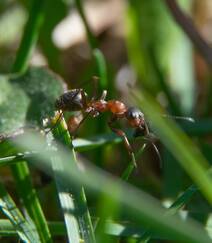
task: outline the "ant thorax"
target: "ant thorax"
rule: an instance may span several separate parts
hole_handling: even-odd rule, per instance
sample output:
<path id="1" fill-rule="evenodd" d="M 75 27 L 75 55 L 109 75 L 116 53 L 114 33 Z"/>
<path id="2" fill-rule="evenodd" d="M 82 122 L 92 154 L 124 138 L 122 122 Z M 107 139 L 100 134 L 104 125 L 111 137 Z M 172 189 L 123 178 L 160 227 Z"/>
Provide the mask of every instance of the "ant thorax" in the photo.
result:
<path id="1" fill-rule="evenodd" d="M 92 101 L 87 104 L 86 112 L 91 114 L 94 117 L 98 116 L 101 112 L 103 112 L 107 111 L 108 107 L 107 109 L 107 102 L 104 100 L 99 100 L 95 101 Z"/>
<path id="2" fill-rule="evenodd" d="M 124 115 L 127 110 L 127 109 L 126 105 L 122 102 L 117 100 L 110 100 L 107 102 L 107 106 L 108 108 L 111 112 L 112 113 L 116 115 L 120 116 Z"/>

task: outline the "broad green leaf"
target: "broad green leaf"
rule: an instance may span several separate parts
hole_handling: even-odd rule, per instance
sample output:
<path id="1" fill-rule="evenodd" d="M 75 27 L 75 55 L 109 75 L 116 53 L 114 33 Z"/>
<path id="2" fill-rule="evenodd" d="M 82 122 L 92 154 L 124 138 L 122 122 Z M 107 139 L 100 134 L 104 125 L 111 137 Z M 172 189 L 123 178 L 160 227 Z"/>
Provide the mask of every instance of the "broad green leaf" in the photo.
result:
<path id="1" fill-rule="evenodd" d="M 32 67 L 25 74 L 16 77 L 4 76 L 0 76 L 0 133 L 10 133 L 15 131 L 19 128 L 25 126 L 26 124 L 40 126 L 42 122 L 42 118 L 48 117 L 52 115 L 54 110 L 54 103 L 56 98 L 63 92 L 63 88 L 61 79 L 45 68 L 41 67 Z"/>

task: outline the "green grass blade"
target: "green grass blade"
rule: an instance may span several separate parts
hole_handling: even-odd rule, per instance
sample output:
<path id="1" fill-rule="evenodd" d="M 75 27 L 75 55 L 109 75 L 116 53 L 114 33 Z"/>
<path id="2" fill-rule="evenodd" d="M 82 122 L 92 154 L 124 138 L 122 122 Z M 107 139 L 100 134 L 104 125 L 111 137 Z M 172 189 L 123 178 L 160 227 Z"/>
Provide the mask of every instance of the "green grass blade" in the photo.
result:
<path id="1" fill-rule="evenodd" d="M 122 179 L 126 181 L 128 181 L 129 178 L 135 169 L 136 169 L 133 163 L 131 162 L 130 162 L 125 170 L 121 176 Z M 136 155 L 135 160 L 137 160 L 144 151 L 145 148 L 147 144 L 144 144 L 139 150 Z"/>
<path id="2" fill-rule="evenodd" d="M 22 161 L 17 164 L 15 164 L 11 166 L 17 189 L 18 192 L 21 199 L 22 199 L 23 203 L 26 208 L 29 215 L 34 222 L 39 233 L 41 240 L 41 242 L 51 242 L 51 238 L 47 223 L 40 204 L 37 194 L 34 188 L 32 183 L 30 174 L 27 163 L 24 161 Z"/>
<path id="3" fill-rule="evenodd" d="M 105 89 L 107 89 L 108 85 L 107 72 L 107 68 L 105 59 L 103 54 L 100 50 L 96 48 L 96 49 L 93 50 L 93 55 L 95 59 L 97 67 L 99 78 L 100 76 L 100 89 L 101 91 Z"/>
<path id="4" fill-rule="evenodd" d="M 195 193 L 199 190 L 198 189 L 195 185 L 191 185 L 177 200 L 173 202 L 169 208 L 172 213 L 177 213 L 177 211 L 187 204 L 191 199 L 194 194 Z"/>
<path id="5" fill-rule="evenodd" d="M 32 52 L 34 48 L 38 38 L 40 28 L 43 22 L 44 16 L 43 8 L 45 1 L 46 0 L 33 0 L 32 3 L 31 9 L 29 14 L 29 18 L 26 24 L 23 37 L 22 38 L 20 46 L 18 51 L 17 54 L 15 62 L 13 66 L 13 72 L 23 72 L 26 70 L 30 60 Z"/>
<path id="6" fill-rule="evenodd" d="M 59 146 L 59 148 L 56 154 L 60 157 L 61 161 L 65 169 L 63 173 L 60 174 L 61 182 L 65 183 L 72 188 L 73 182 L 85 185 L 96 193 L 99 192 L 103 193 L 119 204 L 122 208 L 130 220 L 136 223 L 136 222 L 152 229 L 156 233 L 167 238 L 171 237 L 173 239 L 186 242 L 212 242 L 204 231 L 202 226 L 193 220 L 187 219 L 186 222 L 182 220 L 176 215 L 169 215 L 165 209 L 161 207 L 160 202 L 153 198 L 149 195 L 125 183 L 119 179 L 119 180 L 90 165 L 83 170 L 79 169 L 73 162 L 67 163 L 63 163 L 72 160 L 72 157 L 69 150 Z M 19 139 L 16 143 L 23 148 L 27 150 L 34 150 L 39 152 L 36 164 L 34 165 L 38 166 L 46 171 L 51 171 L 51 161 L 48 154 L 43 149 L 45 141 L 42 142 L 42 137 L 37 137 L 29 134 L 25 139 Z"/>
<path id="7" fill-rule="evenodd" d="M 80 238 L 87 243 L 95 243 L 95 238 L 92 224 L 90 214 L 87 207 L 87 203 L 85 193 L 83 188 L 79 186 L 75 186 L 75 188 L 67 187 L 67 185 L 61 183 L 59 177 L 60 173 L 65 173 L 65 172 L 59 157 L 55 156 L 52 158 L 53 166 L 53 170 L 55 174 L 55 178 L 58 191 L 59 195 L 60 203 L 63 210 L 67 230 L 70 243 L 71 242 L 80 242 Z M 53 130 L 53 134 L 56 139 L 66 146 L 71 148 L 71 155 L 73 163 L 77 164 L 77 162 L 72 143 L 70 136 L 67 130 L 67 126 L 64 119 L 61 120 L 57 127 Z M 58 118 L 54 121 L 57 122 Z M 69 162 L 67 160 L 67 165 Z"/>
<path id="8" fill-rule="evenodd" d="M 82 3 L 81 4 L 81 0 L 75 0 L 75 4 L 82 20 L 85 27 L 86 32 L 89 44 L 91 48 L 92 49 L 98 48 L 97 47 L 98 43 L 91 30 L 85 15 Z"/>
<path id="9" fill-rule="evenodd" d="M 19 210 L 16 206 L 13 200 L 7 192 L 3 185 L 0 182 L 0 208 L 3 213 L 8 217 L 11 223 L 15 230 L 18 234 L 20 238 L 23 242 L 30 242 L 37 243 L 41 242 L 39 238 L 39 235 L 33 223 L 31 222 L 27 222 L 20 211 Z"/>
<path id="10" fill-rule="evenodd" d="M 60 164 L 62 164 L 61 163 L 60 159 L 56 156 L 52 159 L 52 166 L 54 174 L 54 178 L 55 180 L 59 198 L 60 204 L 63 212 L 67 233 L 67 234 L 69 242 L 74 242 L 79 243 L 81 239 L 80 232 L 80 228 L 78 223 L 76 214 L 77 210 L 76 205 L 74 202 L 73 194 L 70 189 L 59 182 L 58 175 L 59 173 L 63 173 L 63 169 Z"/>
<path id="11" fill-rule="evenodd" d="M 139 238 L 143 235 L 144 231 L 145 230 L 141 227 L 133 223 L 124 221 L 125 222 L 116 222 L 111 220 L 107 220 L 105 224 L 105 234 L 107 234 L 111 236 L 122 237 Z M 62 236 L 66 235 L 66 228 L 64 223 L 59 221 L 49 221 L 48 224 L 52 235 L 55 236 Z M 9 220 L 1 219 L 0 220 L 0 236 L 16 236 L 17 234 L 12 224 Z M 152 239 L 167 239 L 168 238 L 162 237 L 160 235 L 152 234 Z M 206 230 L 209 232 L 212 232 L 212 227 L 210 226 L 206 226 Z M 174 238 L 169 237 L 169 240 L 173 240 Z"/>
<path id="12" fill-rule="evenodd" d="M 194 193 L 198 191 L 197 187 L 195 185 L 191 185 L 182 195 L 178 197 L 176 201 L 173 202 L 169 208 L 169 213 L 174 214 L 176 213 L 184 206 L 189 202 L 194 194 Z M 145 242 L 145 243 L 149 242 L 149 240 L 153 237 L 153 233 L 149 230 L 146 230 L 142 235 L 140 239 L 141 241 L 139 242 Z"/>
<path id="13" fill-rule="evenodd" d="M 13 236 L 17 236 L 17 232 L 14 226 L 10 220 L 4 219 L 0 219 L 0 236 L 10 237 Z M 52 222 L 48 222 L 48 225 L 52 235 L 55 236 L 65 236 L 67 232 L 66 233 L 66 228 L 64 222 L 54 221 L 50 221 Z M 30 235 L 30 238 L 28 239 L 33 239 Z M 36 241 L 34 242 L 38 242 L 40 241 Z M 28 230 L 29 232 L 29 229 Z"/>

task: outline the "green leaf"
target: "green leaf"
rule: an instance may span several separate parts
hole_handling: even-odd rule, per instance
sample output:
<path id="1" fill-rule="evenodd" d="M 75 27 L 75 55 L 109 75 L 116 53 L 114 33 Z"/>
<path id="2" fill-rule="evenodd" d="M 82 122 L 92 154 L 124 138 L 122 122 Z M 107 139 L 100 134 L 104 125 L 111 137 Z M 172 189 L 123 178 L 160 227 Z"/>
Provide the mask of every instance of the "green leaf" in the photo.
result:
<path id="1" fill-rule="evenodd" d="M 27 124 L 31 124 L 35 125 L 40 126 L 43 118 L 53 115 L 55 99 L 63 92 L 62 82 L 60 78 L 45 68 L 41 67 L 32 67 L 23 75 L 16 77 L 4 76 L 0 76 L 0 133 L 10 133 Z"/>

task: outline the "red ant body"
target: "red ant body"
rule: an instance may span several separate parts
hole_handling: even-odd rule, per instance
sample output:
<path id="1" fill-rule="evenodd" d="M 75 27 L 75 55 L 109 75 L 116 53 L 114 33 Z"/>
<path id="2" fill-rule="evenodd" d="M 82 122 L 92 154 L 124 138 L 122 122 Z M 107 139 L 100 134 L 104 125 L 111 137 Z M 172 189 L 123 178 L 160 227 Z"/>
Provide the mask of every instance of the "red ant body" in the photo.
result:
<path id="1" fill-rule="evenodd" d="M 127 149 L 135 166 L 136 166 L 135 157 L 131 146 L 129 142 L 125 133 L 121 129 L 113 128 L 113 123 L 119 119 L 126 119 L 130 127 L 132 127 L 143 131 L 145 135 L 149 133 L 149 130 L 146 123 L 144 118 L 144 114 L 137 108 L 133 107 L 128 108 L 125 104 L 118 100 L 109 100 L 107 101 L 105 100 L 107 93 L 106 89 L 101 95 L 100 99 L 96 100 L 92 99 L 88 102 L 86 92 L 82 89 L 75 89 L 68 91 L 61 95 L 56 101 L 55 105 L 56 109 L 63 111 L 61 112 L 70 111 L 81 111 L 86 113 L 83 119 L 79 121 L 76 117 L 71 117 L 68 122 L 69 131 L 71 132 L 73 131 L 73 127 L 77 129 L 89 114 L 93 117 L 100 115 L 100 113 L 108 111 L 112 113 L 112 115 L 108 123 L 109 126 L 113 132 L 124 139 L 124 142 Z"/>

